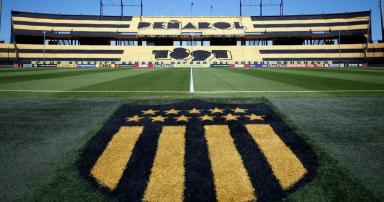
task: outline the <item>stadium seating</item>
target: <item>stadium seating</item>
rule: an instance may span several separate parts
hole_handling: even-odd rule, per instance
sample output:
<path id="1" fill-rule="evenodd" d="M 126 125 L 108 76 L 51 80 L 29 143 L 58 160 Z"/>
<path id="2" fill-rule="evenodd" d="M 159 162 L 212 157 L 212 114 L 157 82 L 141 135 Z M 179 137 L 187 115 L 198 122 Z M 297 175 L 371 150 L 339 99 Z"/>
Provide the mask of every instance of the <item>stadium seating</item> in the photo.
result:
<path id="1" fill-rule="evenodd" d="M 49 65 L 57 64 L 64 65 L 78 64 L 87 65 L 88 63 L 100 65 L 124 64 L 165 64 L 169 65 L 206 64 L 236 65 L 253 64 L 300 65 L 304 63 L 318 62 L 322 64 L 329 63 L 341 63 L 351 61 L 359 63 L 384 61 L 384 44 L 378 44 L 370 43 L 370 11 L 350 13 L 284 16 L 242 17 L 237 16 L 189 17 L 125 16 L 123 18 L 116 16 L 65 15 L 32 13 L 12 11 L 12 44 L 0 44 L 0 64 L 7 64 L 15 63 Z"/>

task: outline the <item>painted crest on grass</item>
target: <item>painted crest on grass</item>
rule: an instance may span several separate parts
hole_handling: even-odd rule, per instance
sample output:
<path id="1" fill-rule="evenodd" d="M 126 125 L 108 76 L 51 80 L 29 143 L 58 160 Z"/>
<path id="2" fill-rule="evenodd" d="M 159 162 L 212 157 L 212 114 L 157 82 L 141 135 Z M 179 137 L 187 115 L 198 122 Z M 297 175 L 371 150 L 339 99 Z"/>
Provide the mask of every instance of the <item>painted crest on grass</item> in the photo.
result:
<path id="1" fill-rule="evenodd" d="M 281 199 L 313 178 L 317 163 L 316 156 L 309 146 L 264 103 L 250 104 L 221 104 L 192 100 L 186 102 L 166 105 L 142 106 L 123 105 L 105 124 L 101 130 L 91 139 L 78 160 L 79 173 L 97 188 L 110 196 L 122 201 L 255 201 L 268 201 Z"/>

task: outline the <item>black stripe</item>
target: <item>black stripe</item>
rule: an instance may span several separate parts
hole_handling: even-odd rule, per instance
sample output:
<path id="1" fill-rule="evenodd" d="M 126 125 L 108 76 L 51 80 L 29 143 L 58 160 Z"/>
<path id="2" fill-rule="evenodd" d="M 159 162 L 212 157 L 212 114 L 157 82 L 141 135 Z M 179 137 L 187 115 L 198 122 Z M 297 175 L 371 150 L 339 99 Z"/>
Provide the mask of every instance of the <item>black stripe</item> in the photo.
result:
<path id="1" fill-rule="evenodd" d="M 184 195 L 184 201 L 215 201 L 216 199 L 214 186 L 213 175 L 209 158 L 208 153 L 208 149 L 206 140 L 204 136 L 204 129 L 201 123 L 197 122 L 188 124 L 186 135 L 185 164 L 185 178 L 186 176 Z"/>
<path id="2" fill-rule="evenodd" d="M 16 11 L 12 11 L 12 16 L 17 17 L 39 18 L 42 19 L 59 19 L 57 20 L 63 19 L 82 20 L 95 20 L 112 21 L 116 21 L 120 20 L 127 21 L 132 21 L 133 16 L 122 16 L 124 17 L 118 16 L 103 16 L 101 19 L 99 15 L 70 15 L 52 14 L 36 13 L 26 12 Z"/>
<path id="3" fill-rule="evenodd" d="M 15 49 L 13 48 L 0 48 L 0 53 L 15 53 Z"/>
<path id="4" fill-rule="evenodd" d="M 253 24 L 254 28 L 277 28 L 296 27 L 321 27 L 338 26 L 342 26 L 361 25 L 368 25 L 369 23 L 369 21 L 365 20 L 364 21 L 346 22 L 325 23 L 308 23 L 290 24 Z"/>
<path id="5" fill-rule="evenodd" d="M 283 32 L 261 32 L 257 35 L 252 35 L 252 32 L 246 33 L 245 34 L 246 37 L 320 37 L 318 36 L 325 37 L 333 37 L 335 38 L 339 36 L 339 32 L 334 30 L 329 33 L 319 34 L 313 33 L 308 30 L 308 31 Z M 71 37 L 116 37 L 135 38 L 137 35 L 125 35 L 119 32 L 104 32 L 72 31 L 71 33 L 64 36 Z M 44 36 L 43 31 L 31 30 L 18 29 L 14 29 L 14 35 L 33 36 Z M 357 30 L 341 30 L 340 35 L 345 36 L 361 35 L 369 33 L 367 29 L 359 29 Z M 51 31 L 46 31 L 46 37 L 54 37 L 61 36 L 56 33 Z M 133 34 L 137 34 L 134 31 Z"/>
<path id="6" fill-rule="evenodd" d="M 160 125 L 154 125 L 149 127 L 145 127 L 143 133 L 137 141 L 123 176 L 120 180 L 118 185 L 114 192 L 117 194 L 117 198 L 121 201 L 141 201 L 144 195 L 146 188 L 148 184 L 150 175 L 157 149 L 158 144 L 158 140 L 162 129 Z"/>
<path id="7" fill-rule="evenodd" d="M 122 32 L 100 32 L 80 31 L 71 31 L 70 34 L 60 35 L 56 30 L 55 32 L 51 31 L 46 31 L 46 37 L 58 37 L 62 36 L 69 37 L 120 37 L 131 38 L 136 36 L 135 32 L 131 33 L 135 35 L 126 35 Z M 17 37 L 17 35 L 30 36 L 44 36 L 44 31 L 32 30 L 16 29 L 15 28 L 13 32 Z"/>
<path id="8" fill-rule="evenodd" d="M 384 48 L 369 48 L 368 51 L 370 53 L 375 52 L 373 53 L 384 52 Z"/>
<path id="9" fill-rule="evenodd" d="M 18 52 L 21 53 L 40 53 L 44 52 L 48 54 L 123 54 L 124 52 L 124 50 L 89 50 L 67 49 L 63 50 L 59 49 L 45 49 L 47 50 L 41 49 L 18 49 Z M 0 51 L 1 53 L 1 49 Z"/>
<path id="10" fill-rule="evenodd" d="M 275 37 L 284 37 L 282 38 L 291 37 L 322 37 L 335 38 L 339 36 L 339 31 L 334 30 L 330 32 L 325 32 L 320 34 L 311 32 L 310 30 L 306 31 L 288 31 L 282 32 L 284 31 L 276 32 L 256 32 L 258 34 L 254 34 L 255 32 L 249 32 L 245 33 L 246 38 L 247 37 Z M 340 33 L 341 36 L 347 36 L 362 35 L 367 34 L 368 30 L 366 29 L 359 29 L 357 30 L 341 30 Z"/>
<path id="11" fill-rule="evenodd" d="M 98 28 L 96 27 L 105 28 L 129 28 L 130 26 L 130 24 L 89 24 L 84 24 L 66 23 L 56 23 L 38 22 L 31 22 L 17 21 L 13 21 L 13 24 L 16 25 L 24 25 L 39 26 L 58 27 L 87 27 Z"/>
<path id="12" fill-rule="evenodd" d="M 302 20 L 321 19 L 330 19 L 339 18 L 343 19 L 348 18 L 365 17 L 369 17 L 372 13 L 370 11 L 362 11 L 364 12 L 359 12 L 341 13 L 327 14 L 307 15 L 286 15 L 282 17 L 280 16 L 251 16 L 251 20 L 254 21 L 259 21 L 278 20 Z"/>
<path id="13" fill-rule="evenodd" d="M 258 146 L 251 137 L 248 133 L 247 129 L 242 124 L 236 123 L 231 123 L 227 126 L 229 126 L 231 133 L 232 137 L 241 156 L 244 164 L 256 193 L 257 201 L 275 201 L 281 198 L 285 195 L 283 190 L 280 185 L 271 168 Z"/>

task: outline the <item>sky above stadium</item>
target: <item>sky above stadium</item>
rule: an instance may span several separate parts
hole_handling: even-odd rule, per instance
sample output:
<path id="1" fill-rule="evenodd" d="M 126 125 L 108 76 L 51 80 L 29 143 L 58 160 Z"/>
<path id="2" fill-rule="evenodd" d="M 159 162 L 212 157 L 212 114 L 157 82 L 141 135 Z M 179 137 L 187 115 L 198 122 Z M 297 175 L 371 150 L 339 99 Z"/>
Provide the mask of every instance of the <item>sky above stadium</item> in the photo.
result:
<path id="1" fill-rule="evenodd" d="M 3 0 L 3 8 L 1 30 L 1 39 L 9 43 L 11 27 L 10 21 L 11 10 L 32 12 L 72 14 L 99 15 L 99 0 L 7 0 Z M 144 4 L 144 15 L 154 15 L 159 16 L 163 15 L 182 16 L 188 16 L 192 15 L 197 16 L 226 16 L 239 15 L 239 0 L 143 0 Z M 372 10 L 372 33 L 374 41 L 381 40 L 380 19 L 378 0 L 285 0 L 284 13 L 288 15 L 307 14 L 317 14 L 326 13 L 363 11 Z M 263 15 L 279 15 L 279 7 L 272 4 L 279 4 L 280 0 L 263 0 L 265 6 L 263 10 Z M 104 15 L 120 15 L 120 7 L 106 6 L 104 10 Z M 243 7 L 243 15 L 259 15 L 259 7 Z M 125 7 L 125 15 L 140 15 L 140 9 L 136 7 Z M 243 0 L 243 4 L 259 4 L 261 0 Z M 121 0 L 104 0 L 104 4 L 113 4 L 118 5 Z M 139 4 L 141 0 L 124 0 L 124 4 Z M 192 10 L 191 10 L 191 3 L 193 3 Z"/>

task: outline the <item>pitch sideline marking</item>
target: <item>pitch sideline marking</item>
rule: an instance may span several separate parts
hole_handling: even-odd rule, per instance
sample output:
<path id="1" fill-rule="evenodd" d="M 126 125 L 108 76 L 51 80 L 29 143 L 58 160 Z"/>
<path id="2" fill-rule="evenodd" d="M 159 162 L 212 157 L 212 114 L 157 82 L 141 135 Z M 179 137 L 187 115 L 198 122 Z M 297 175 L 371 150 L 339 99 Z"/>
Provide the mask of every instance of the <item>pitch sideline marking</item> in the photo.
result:
<path id="1" fill-rule="evenodd" d="M 42 93 L 171 93 L 186 94 L 191 92 L 189 91 L 130 91 L 128 90 L 124 91 L 120 90 L 110 91 L 102 91 L 88 90 L 90 91 L 84 90 L 77 91 L 67 90 L 14 90 L 10 90 L 0 89 L 0 92 L 9 92 Z M 379 89 L 381 90 L 324 90 L 320 91 L 312 90 L 305 90 L 299 91 L 301 90 L 293 91 L 295 90 L 289 91 L 277 91 L 279 90 L 273 91 L 194 91 L 194 93 L 199 94 L 221 94 L 242 93 L 332 93 L 353 92 L 384 92 L 384 88 L 383 90 Z"/>

